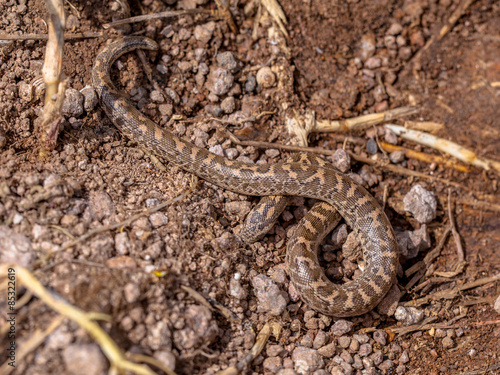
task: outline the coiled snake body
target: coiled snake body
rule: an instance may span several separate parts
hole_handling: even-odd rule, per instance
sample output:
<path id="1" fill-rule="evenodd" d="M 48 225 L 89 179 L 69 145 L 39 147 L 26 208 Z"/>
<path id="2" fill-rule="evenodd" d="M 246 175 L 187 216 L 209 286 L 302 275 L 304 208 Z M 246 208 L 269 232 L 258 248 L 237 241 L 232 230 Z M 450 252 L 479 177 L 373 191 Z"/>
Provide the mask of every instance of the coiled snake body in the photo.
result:
<path id="1" fill-rule="evenodd" d="M 103 49 L 97 57 L 92 72 L 93 85 L 98 94 L 102 108 L 117 128 L 127 137 L 150 150 L 156 155 L 220 187 L 241 194 L 259 196 L 281 195 L 314 198 L 327 203 L 319 203 L 301 220 L 287 246 L 287 260 L 291 280 L 303 300 L 312 308 L 326 314 L 341 317 L 360 315 L 370 310 L 377 305 L 390 288 L 395 278 L 398 260 L 397 246 L 391 225 L 377 201 L 362 187 L 343 174 L 324 164 L 309 164 L 286 162 L 269 165 L 255 165 L 227 159 L 211 153 L 177 137 L 168 131 L 159 127 L 136 109 L 115 87 L 111 81 L 110 74 L 111 65 L 120 56 L 135 49 L 157 50 L 156 42 L 144 37 L 129 37 L 114 41 Z M 359 233 L 366 267 L 361 275 L 354 280 L 338 286 L 329 281 L 319 264 L 316 252 L 318 244 L 331 228 L 334 213 L 330 205 L 339 211 L 349 225 Z"/>

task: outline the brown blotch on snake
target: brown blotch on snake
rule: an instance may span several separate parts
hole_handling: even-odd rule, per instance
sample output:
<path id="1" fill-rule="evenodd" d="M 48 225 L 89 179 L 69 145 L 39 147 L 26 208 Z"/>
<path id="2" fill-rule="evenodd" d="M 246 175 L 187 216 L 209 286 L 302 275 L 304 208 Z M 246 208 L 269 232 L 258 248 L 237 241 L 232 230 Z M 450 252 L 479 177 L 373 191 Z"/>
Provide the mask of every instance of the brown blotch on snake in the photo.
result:
<path id="1" fill-rule="evenodd" d="M 320 165 L 286 162 L 270 165 L 254 165 L 226 159 L 199 148 L 175 136 L 167 130 L 162 129 L 139 112 L 115 87 L 111 81 L 110 74 L 111 65 L 120 56 L 135 49 L 157 50 L 158 46 L 154 41 L 144 37 L 129 37 L 114 41 L 103 49 L 97 57 L 92 73 L 92 81 L 100 99 L 100 104 L 109 118 L 124 135 L 150 150 L 159 158 L 170 162 L 222 188 L 241 194 L 260 196 L 278 195 L 314 198 L 329 203 L 318 205 L 300 221 L 295 232 L 287 245 L 287 259 L 291 280 L 303 300 L 312 308 L 326 314 L 341 317 L 360 315 L 374 308 L 389 290 L 395 278 L 398 260 L 397 246 L 393 230 L 385 214 L 378 203 L 364 188 L 359 186 L 346 176 L 330 167 Z M 330 230 L 336 214 L 331 205 L 341 214 L 349 225 L 359 233 L 366 267 L 360 276 L 354 280 L 341 285 L 333 284 L 326 276 L 319 264 L 316 253 L 319 243 Z"/>

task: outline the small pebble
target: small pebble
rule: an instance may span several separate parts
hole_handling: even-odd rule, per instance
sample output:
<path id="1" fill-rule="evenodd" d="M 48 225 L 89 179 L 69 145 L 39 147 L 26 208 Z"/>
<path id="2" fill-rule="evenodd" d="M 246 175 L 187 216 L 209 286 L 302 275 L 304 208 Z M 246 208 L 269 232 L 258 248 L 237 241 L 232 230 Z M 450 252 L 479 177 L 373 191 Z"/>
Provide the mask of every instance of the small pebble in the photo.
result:
<path id="1" fill-rule="evenodd" d="M 334 153 L 332 157 L 332 160 L 333 164 L 340 172 L 345 173 L 350 169 L 351 165 L 351 158 L 349 154 L 346 150 L 342 149 L 337 149 Z"/>
<path id="2" fill-rule="evenodd" d="M 431 242 L 427 227 L 425 224 L 422 224 L 420 228 L 413 231 L 406 231 L 402 232 L 396 234 L 396 238 L 399 246 L 400 251 L 400 255 L 406 259 L 412 259 L 416 257 L 419 253 L 426 250 L 430 248 Z"/>
<path id="3" fill-rule="evenodd" d="M 396 134 L 390 129 L 385 129 L 384 139 L 387 143 L 395 145 L 399 144 L 398 143 L 398 138 Z"/>
<path id="4" fill-rule="evenodd" d="M 262 312 L 267 312 L 272 315 L 280 315 L 285 310 L 287 302 L 283 293 L 272 279 L 264 275 L 257 275 L 252 280 L 252 285 L 258 300 L 258 310 Z"/>
<path id="5" fill-rule="evenodd" d="M 244 299 L 247 297 L 247 293 L 245 289 L 242 286 L 239 280 L 233 278 L 232 277 L 229 283 L 229 294 L 234 297 L 240 300 Z"/>
<path id="6" fill-rule="evenodd" d="M 136 302 L 141 295 L 141 293 L 140 289 L 138 285 L 133 283 L 130 283 L 126 284 L 123 291 L 124 291 L 124 295 L 125 299 L 128 303 L 132 303 Z"/>
<path id="7" fill-rule="evenodd" d="M 257 81 L 254 75 L 249 75 L 245 83 L 245 90 L 249 93 L 253 92 L 256 88 L 257 84 Z"/>
<path id="8" fill-rule="evenodd" d="M 331 328 L 331 333 L 335 336 L 341 336 L 351 331 L 352 327 L 353 327 L 353 323 L 349 321 L 342 319 L 338 319 Z"/>
<path id="9" fill-rule="evenodd" d="M 351 340 L 352 339 L 348 336 L 342 336 L 338 338 L 338 342 L 339 346 L 345 349 L 349 347 Z"/>
<path id="10" fill-rule="evenodd" d="M 187 61 L 180 61 L 177 65 L 180 71 L 186 73 L 192 70 L 193 68 L 193 66 L 191 62 Z"/>
<path id="11" fill-rule="evenodd" d="M 360 56 L 363 61 L 365 61 L 374 54 L 374 53 L 376 49 L 376 42 L 374 34 L 370 33 L 369 33 L 362 36 L 360 44 Z"/>
<path id="12" fill-rule="evenodd" d="M 221 108 L 226 114 L 230 114 L 234 112 L 236 108 L 236 102 L 234 98 L 234 97 L 231 96 L 226 98 L 221 102 Z"/>
<path id="13" fill-rule="evenodd" d="M 269 344 L 268 346 L 267 344 L 266 351 L 267 355 L 271 357 L 278 356 L 285 352 L 282 346 L 281 345 L 273 344 Z"/>
<path id="14" fill-rule="evenodd" d="M 394 364 L 393 361 L 388 359 L 388 360 L 383 361 L 379 366 L 378 364 L 378 368 L 386 373 L 389 373 L 394 368 Z"/>
<path id="15" fill-rule="evenodd" d="M 268 371 L 272 373 L 277 373 L 282 367 L 282 365 L 283 361 L 281 357 L 273 356 L 275 357 L 269 357 L 265 358 L 262 364 L 264 370 Z"/>
<path id="16" fill-rule="evenodd" d="M 67 88 L 65 92 L 65 96 L 62 107 L 62 112 L 64 116 L 71 117 L 79 117 L 83 115 L 84 111 L 84 103 L 85 99 L 84 95 L 77 90 L 71 88 Z"/>
<path id="17" fill-rule="evenodd" d="M 453 339 L 451 337 L 447 336 L 442 339 L 442 343 L 444 348 L 447 349 L 454 347 L 455 344 Z"/>
<path id="18" fill-rule="evenodd" d="M 399 363 L 401 364 L 405 364 L 409 362 L 409 352 L 406 350 L 404 350 L 399 359 Z"/>
<path id="19" fill-rule="evenodd" d="M 385 346 L 387 343 L 387 333 L 384 331 L 375 331 L 373 334 L 373 339 L 382 346 Z"/>
<path id="20" fill-rule="evenodd" d="M 395 164 L 401 163 L 401 162 L 405 160 L 405 152 L 401 150 L 397 150 L 397 151 L 392 152 L 389 154 L 389 158 L 392 163 Z"/>
<path id="21" fill-rule="evenodd" d="M 225 153 L 228 159 L 233 160 L 235 160 L 239 155 L 239 153 L 237 149 L 235 148 L 229 148 L 225 150 Z"/>
<path id="22" fill-rule="evenodd" d="M 155 229 L 165 225 L 168 224 L 168 217 L 163 213 L 159 212 L 155 212 L 149 216 L 149 220 L 151 223 L 151 224 Z"/>
<path id="23" fill-rule="evenodd" d="M 202 46 L 203 45 L 207 44 L 212 37 L 214 31 L 216 26 L 215 22 L 211 21 L 203 25 L 197 25 L 194 30 L 194 36 L 197 41 L 201 42 Z"/>
<path id="24" fill-rule="evenodd" d="M 371 57 L 365 62 L 364 66 L 368 69 L 376 69 L 380 67 L 381 67 L 382 63 L 380 58 L 376 57 Z"/>
<path id="25" fill-rule="evenodd" d="M 90 112 L 97 106 L 98 102 L 98 98 L 97 93 L 96 93 L 94 88 L 89 86 L 87 86 L 81 90 L 80 89 L 80 93 L 84 96 L 84 108 L 87 113 Z"/>
<path id="26" fill-rule="evenodd" d="M 399 306 L 396 310 L 395 314 L 394 315 L 396 319 L 397 320 L 401 322 L 405 325 L 410 325 L 415 324 L 419 322 L 423 319 L 424 314 L 423 311 L 416 309 L 418 308 L 412 307 L 407 307 Z"/>
<path id="27" fill-rule="evenodd" d="M 181 28 L 178 32 L 179 40 L 188 40 L 191 36 L 191 32 L 190 30 L 185 28 Z"/>
<path id="28" fill-rule="evenodd" d="M 280 153 L 281 152 L 277 149 L 267 149 L 265 152 L 266 156 L 269 158 L 275 158 L 279 157 Z"/>
<path id="29" fill-rule="evenodd" d="M 153 357 L 159 361 L 165 366 L 173 371 L 175 370 L 176 358 L 174 354 L 170 351 L 166 350 L 158 350 L 154 353 Z"/>
<path id="30" fill-rule="evenodd" d="M 355 369 L 360 370 L 364 368 L 363 362 L 360 356 L 361 355 L 355 354 L 353 357 L 353 363 L 352 365 Z"/>
<path id="31" fill-rule="evenodd" d="M 137 266 L 135 261 L 130 257 L 126 255 L 121 255 L 123 256 L 119 256 L 111 258 L 110 258 L 105 262 L 106 266 L 110 267 L 111 268 L 128 268 L 133 269 Z"/>
<path id="32" fill-rule="evenodd" d="M 119 233 L 115 235 L 115 247 L 117 254 L 122 255 L 124 255 L 128 254 L 131 248 L 131 243 L 128 237 L 128 233 L 125 231 Z"/>
<path id="33" fill-rule="evenodd" d="M 173 332 L 173 341 L 176 347 L 180 350 L 187 350 L 202 345 L 210 345 L 218 337 L 219 329 L 216 320 L 213 319 L 211 310 L 205 306 L 191 305 L 187 307 L 183 316 L 185 323 L 184 327 Z"/>
<path id="34" fill-rule="evenodd" d="M 408 61 L 411 57 L 412 56 L 412 52 L 411 47 L 407 46 L 399 49 L 398 54 L 399 58 L 400 58 L 404 61 Z"/>
<path id="35" fill-rule="evenodd" d="M 324 346 L 329 340 L 329 335 L 325 332 L 321 330 L 316 334 L 316 336 L 313 342 L 313 347 L 314 349 L 318 349 Z"/>
<path id="36" fill-rule="evenodd" d="M 390 50 L 396 50 L 397 48 L 396 37 L 392 35 L 386 35 L 384 38 L 384 43 L 386 47 Z"/>
<path id="37" fill-rule="evenodd" d="M 97 345 L 93 344 L 69 344 L 62 352 L 63 363 L 67 373 L 70 373 L 76 375 L 100 375 L 106 372 L 107 364 L 106 359 Z"/>
<path id="38" fill-rule="evenodd" d="M 0 262 L 6 264 L 17 264 L 24 267 L 30 267 L 37 257 L 32 247 L 31 241 L 24 235 L 16 232 L 12 229 L 5 225 L 0 225 Z"/>
<path id="39" fill-rule="evenodd" d="M 229 91 L 233 84 L 234 80 L 234 76 L 227 70 L 221 67 L 211 70 L 207 82 L 207 88 L 214 94 L 219 96 L 225 94 Z"/>
<path id="40" fill-rule="evenodd" d="M 224 157 L 224 150 L 221 145 L 215 145 L 209 148 L 209 152 L 210 152 L 214 154 L 219 156 Z"/>
<path id="41" fill-rule="evenodd" d="M 19 97 L 25 101 L 29 103 L 33 98 L 34 88 L 32 84 L 27 83 L 23 81 L 22 80 L 19 84 Z"/>
<path id="42" fill-rule="evenodd" d="M 410 43 L 419 47 L 423 47 L 425 44 L 425 38 L 421 30 L 417 30 L 419 31 L 416 31 L 410 35 Z"/>
<path id="43" fill-rule="evenodd" d="M 331 370 L 330 374 L 333 375 L 345 375 L 344 371 L 343 371 L 342 367 L 338 366 L 334 366 Z"/>
<path id="44" fill-rule="evenodd" d="M 367 150 L 370 154 L 374 155 L 376 154 L 378 150 L 378 146 L 376 142 L 373 138 L 370 138 L 367 143 L 366 146 Z"/>
<path id="45" fill-rule="evenodd" d="M 406 372 L 406 368 L 403 364 L 397 366 L 395 372 L 396 370 L 396 374 L 401 375 L 405 374 Z"/>
<path id="46" fill-rule="evenodd" d="M 403 199 L 404 206 L 404 210 L 411 213 L 417 221 L 421 223 L 426 224 L 432 221 L 436 216 L 437 202 L 434 193 L 427 190 L 418 184 L 413 186 Z"/>
<path id="47" fill-rule="evenodd" d="M 389 28 L 386 33 L 388 35 L 396 35 L 400 34 L 403 30 L 403 28 L 401 24 L 397 23 L 393 23 Z"/>
<path id="48" fill-rule="evenodd" d="M 373 353 L 370 357 L 372 360 L 374 365 L 377 366 L 382 363 L 383 359 L 383 353 L 381 352 L 375 352 L 377 353 Z"/>
<path id="49" fill-rule="evenodd" d="M 352 352 L 357 352 L 359 350 L 360 346 L 359 342 L 358 341 L 353 339 L 354 340 L 351 340 L 349 348 Z"/>
<path id="50" fill-rule="evenodd" d="M 294 367 L 296 371 L 300 374 L 310 374 L 324 366 L 324 359 L 316 350 L 299 346 L 294 349 L 292 353 L 292 359 L 294 363 Z"/>
<path id="51" fill-rule="evenodd" d="M 361 357 L 365 357 L 371 354 L 372 352 L 372 345 L 368 343 L 364 343 L 366 344 L 362 344 L 359 349 L 359 354 Z"/>
<path id="52" fill-rule="evenodd" d="M 103 218 L 110 217 L 114 212 L 114 204 L 110 196 L 106 192 L 100 191 L 102 192 L 90 192 L 89 203 L 90 212 L 93 218 L 98 221 L 102 220 Z"/>
<path id="53" fill-rule="evenodd" d="M 234 74 L 235 73 L 236 73 L 241 69 L 242 65 L 240 61 L 236 58 L 232 52 L 228 51 L 220 53 L 218 53 L 216 58 L 218 65 Z"/>
<path id="54" fill-rule="evenodd" d="M 336 348 L 335 343 L 332 342 L 332 343 L 326 345 L 318 349 L 318 353 L 324 357 L 327 358 L 331 358 L 335 355 L 336 351 Z"/>
<path id="55" fill-rule="evenodd" d="M 340 357 L 343 361 L 347 363 L 352 364 L 353 362 L 354 361 L 352 356 L 349 351 L 345 350 L 343 350 L 340 355 Z"/>

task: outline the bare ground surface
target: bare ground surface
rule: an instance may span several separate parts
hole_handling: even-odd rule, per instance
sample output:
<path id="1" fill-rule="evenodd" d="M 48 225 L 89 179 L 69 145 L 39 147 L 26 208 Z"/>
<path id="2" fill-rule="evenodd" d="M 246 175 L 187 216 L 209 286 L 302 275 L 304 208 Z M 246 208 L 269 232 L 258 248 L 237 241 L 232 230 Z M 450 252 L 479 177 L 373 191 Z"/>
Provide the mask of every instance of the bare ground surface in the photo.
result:
<path id="1" fill-rule="evenodd" d="M 182 374 L 212 374 L 244 359 L 266 321 L 276 321 L 283 327 L 278 338 L 271 337 L 264 350 L 243 372 L 293 374 L 499 374 L 500 316 L 492 307 L 500 288 L 494 281 L 460 293 L 453 299 L 433 299 L 419 307 L 425 319 L 435 317 L 430 326 L 402 335 L 393 332 L 404 324 L 378 310 L 340 323 L 348 330 L 339 333 L 334 319 L 316 313 L 296 299 L 285 273 L 286 240 L 297 221 L 314 202 L 297 198 L 264 240 L 252 245 L 243 245 L 236 239 L 246 212 L 257 199 L 230 193 L 200 180 L 183 200 L 116 230 L 105 231 L 60 252 L 65 243 L 103 225 L 116 223 L 176 196 L 193 184 L 192 176 L 167 163 L 162 172 L 138 145 L 122 137 L 97 105 L 81 113 L 68 111 L 57 148 L 43 162 L 37 159 L 36 118 L 40 116 L 43 104 L 31 83 L 40 76 L 45 46 L 43 40 L 2 43 L 0 50 L 0 215 L 3 261 L 14 258 L 33 269 L 34 274 L 45 286 L 82 310 L 110 314 L 110 321 L 101 324 L 123 351 L 153 356 Z M 450 32 L 417 57 L 426 42 L 439 31 L 460 2 L 448 0 L 330 2 L 296 0 L 282 3 L 289 22 L 286 48 L 267 14 L 256 25 L 257 5 L 232 0 L 230 9 L 239 31 L 234 35 L 225 22 L 203 14 L 135 24 L 125 30 L 154 38 L 162 47 L 157 54 L 147 54 L 156 88 L 147 79 L 136 54 L 127 54 L 114 66 L 113 79 L 141 110 L 158 123 L 202 147 L 254 162 L 276 162 L 288 153 L 231 144 L 213 117 L 231 121 L 227 128 L 242 139 L 284 143 L 291 142 L 285 124 L 286 117 L 309 108 L 316 111 L 317 118 L 335 120 L 413 104 L 421 110 L 409 120 L 444 123 L 439 135 L 477 152 L 480 156 L 500 161 L 500 39 L 500 6 L 493 0 L 474 1 Z M 497 274 L 500 270 L 500 242 L 498 174 L 475 169 L 465 173 L 405 158 L 397 165 L 462 184 L 464 189 L 452 187 L 454 214 L 465 251 L 465 271 L 446 279 L 435 273 L 454 271 L 458 261 L 455 242 L 450 238 L 418 284 L 431 280 L 421 288 L 406 290 L 399 304 Z M 387 188 L 386 211 L 397 232 L 422 228 L 402 207 L 403 197 L 417 182 L 435 193 L 438 201 L 437 216 L 427 227 L 432 245 L 412 259 L 401 259 L 403 272 L 422 259 L 437 243 L 448 223 L 447 198 L 450 186 L 436 180 L 416 178 L 353 162 L 350 169 L 381 203 Z M 13 374 L 107 374 L 109 364 L 88 333 L 67 319 L 60 327 L 23 359 L 17 359 Z M 45 4 L 39 0 L 4 1 L 0 3 L 3 34 L 46 33 Z M 80 90 L 89 85 L 92 64 L 105 38 L 65 42 L 64 69 L 71 89 Z M 66 6 L 70 32 L 102 31 L 101 25 L 121 16 L 116 3 L 89 1 Z M 57 314 L 35 297 L 18 311 L 16 326 L 17 355 L 36 330 L 44 330 Z M 355 135 L 358 143 L 344 142 L 338 135 L 316 134 L 309 137 L 310 145 L 332 150 L 343 148 L 371 158 L 365 144 L 371 136 L 384 140 L 384 130 L 376 128 Z M 267 275 L 282 292 L 288 305 L 276 317 L 263 310 L 252 283 L 257 275 Z M 229 50 L 241 62 L 227 93 L 215 96 L 209 72 L 222 63 L 215 56 Z M 212 1 L 146 1 L 131 4 L 132 15 L 194 7 L 214 9 Z M 340 251 L 336 256 L 334 239 L 328 238 L 322 260 L 336 281 L 351 276 Z M 184 284 L 233 311 L 240 321 L 233 323 L 202 305 L 180 287 Z M 252 78 L 263 65 L 271 68 L 278 80 L 269 87 L 252 85 Z M 6 290 L 0 297 L 1 349 L 8 348 Z M 399 140 L 402 146 L 437 155 L 436 151 Z M 399 273 L 398 288 L 404 292 L 411 278 Z M 277 112 L 244 122 L 237 121 L 267 111 Z M 485 207 L 469 205 L 473 196 L 487 203 Z M 23 259 L 14 252 L 26 245 Z M 379 150 L 375 158 L 385 160 L 386 156 Z"/>

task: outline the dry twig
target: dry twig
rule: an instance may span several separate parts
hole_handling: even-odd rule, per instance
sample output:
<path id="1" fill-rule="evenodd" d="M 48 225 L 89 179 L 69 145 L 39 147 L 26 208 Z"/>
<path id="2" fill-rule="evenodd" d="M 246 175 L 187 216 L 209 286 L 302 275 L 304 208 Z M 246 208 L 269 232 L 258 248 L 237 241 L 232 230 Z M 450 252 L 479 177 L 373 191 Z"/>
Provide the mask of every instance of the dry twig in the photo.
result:
<path id="1" fill-rule="evenodd" d="M 302 118 L 296 114 L 292 117 L 286 119 L 287 128 L 289 133 L 298 138 L 306 141 L 299 142 L 307 146 L 307 139 L 309 134 L 313 132 L 348 132 L 356 130 L 363 130 L 387 121 L 417 113 L 418 108 L 411 106 L 394 109 L 379 113 L 360 116 L 353 118 L 338 121 L 320 120 L 316 120 L 315 112 L 307 109 Z"/>
<path id="2" fill-rule="evenodd" d="M 121 350 L 111 338 L 97 323 L 93 321 L 94 314 L 89 314 L 70 304 L 61 297 L 56 295 L 54 292 L 50 292 L 36 279 L 32 273 L 25 268 L 17 265 L 0 264 L 0 274 L 5 275 L 10 267 L 15 268 L 18 282 L 35 295 L 47 305 L 61 315 L 73 321 L 88 332 L 100 346 L 103 352 L 111 363 L 111 367 L 123 371 L 131 371 L 140 375 L 154 375 L 155 373 L 147 367 L 128 361 L 123 354 Z"/>
<path id="3" fill-rule="evenodd" d="M 275 0 L 260 0 L 260 2 L 278 25 L 282 33 L 288 38 L 289 35 L 286 29 L 287 20 L 285 15 L 279 3 Z"/>
<path id="4" fill-rule="evenodd" d="M 203 296 L 195 290 L 185 285 L 181 285 L 181 289 L 187 292 L 197 301 L 211 310 L 217 309 L 227 320 L 233 323 L 241 324 L 241 320 L 237 316 L 224 306 L 217 302 L 212 299 L 213 307 L 208 299 Z"/>
<path id="5" fill-rule="evenodd" d="M 404 303 L 404 306 L 420 306 L 429 302 L 433 300 L 442 299 L 452 299 L 458 296 L 461 291 L 474 288 L 491 282 L 495 282 L 500 280 L 500 274 L 496 274 L 498 275 L 477 280 L 463 285 L 437 292 L 415 300 L 409 301 Z"/>
<path id="6" fill-rule="evenodd" d="M 413 141 L 446 153 L 462 161 L 487 170 L 493 169 L 498 172 L 500 172 L 500 162 L 487 159 L 479 159 L 475 153 L 453 142 L 422 132 L 405 128 L 401 126 L 392 124 L 386 124 L 384 127 L 391 130 L 396 134 L 405 139 Z"/>
<path id="7" fill-rule="evenodd" d="M 439 256 L 442 249 L 448 236 L 451 231 L 451 227 L 452 226 L 448 225 L 435 248 L 426 255 L 423 261 L 419 261 L 407 270 L 406 269 L 405 275 L 408 277 L 420 270 L 427 267 L 431 263 Z"/>
<path id="8" fill-rule="evenodd" d="M 438 155 L 433 155 L 421 152 L 416 151 L 399 146 L 394 145 L 383 142 L 379 142 L 380 149 L 390 152 L 400 151 L 404 152 L 406 157 L 426 162 L 427 163 L 433 163 L 440 164 L 448 168 L 452 168 L 460 172 L 470 172 L 470 168 L 466 166 L 457 163 Z"/>
<path id="9" fill-rule="evenodd" d="M 451 230 L 457 248 L 458 262 L 459 262 L 455 271 L 449 272 L 433 272 L 438 276 L 450 278 L 455 276 L 462 272 L 465 264 L 464 250 L 462 245 L 460 236 L 456 228 L 455 221 L 452 210 L 451 197 L 451 192 L 449 189 L 448 194 L 448 213 Z"/>
<path id="10" fill-rule="evenodd" d="M 46 88 L 44 109 L 42 118 L 38 133 L 40 138 L 40 147 L 39 156 L 43 158 L 47 156 L 47 153 L 55 148 L 57 143 L 57 139 L 63 119 L 61 112 L 67 80 L 61 80 L 62 72 L 62 64 L 64 37 L 63 32 L 65 25 L 65 20 L 64 9 L 62 0 L 47 0 L 46 2 L 49 14 L 48 27 L 48 40 L 46 48 L 45 59 L 42 71 Z"/>
<path id="11" fill-rule="evenodd" d="M 144 21 L 148 21 L 157 19 L 166 18 L 176 17 L 188 14 L 193 14 L 206 13 L 211 14 L 215 13 L 211 10 L 201 9 L 185 9 L 187 10 L 168 11 L 151 14 L 132 17 L 122 19 L 108 23 L 102 25 L 104 29 L 107 29 L 125 24 L 135 23 Z"/>
<path id="12" fill-rule="evenodd" d="M 408 120 L 404 122 L 404 127 L 410 129 L 421 131 L 433 134 L 435 134 L 444 129 L 444 123 L 428 122 L 418 122 Z"/>
<path id="13" fill-rule="evenodd" d="M 29 40 L 48 40 L 49 36 L 48 34 L 24 34 L 20 35 L 10 34 L 0 34 L 0 40 L 24 41 Z M 64 40 L 90 39 L 104 37 L 102 32 L 93 33 L 95 32 L 83 32 L 81 33 L 64 33 L 63 36 Z"/>

